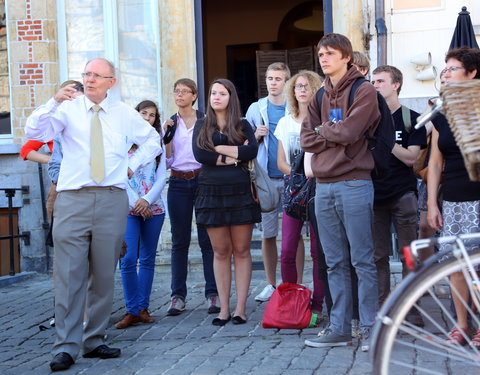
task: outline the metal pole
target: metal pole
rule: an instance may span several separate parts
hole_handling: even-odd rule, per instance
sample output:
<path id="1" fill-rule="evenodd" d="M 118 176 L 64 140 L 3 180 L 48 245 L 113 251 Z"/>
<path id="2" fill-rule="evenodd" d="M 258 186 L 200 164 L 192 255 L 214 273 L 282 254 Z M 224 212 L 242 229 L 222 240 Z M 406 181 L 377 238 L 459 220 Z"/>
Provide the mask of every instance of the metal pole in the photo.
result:
<path id="1" fill-rule="evenodd" d="M 201 112 L 205 112 L 205 90 L 204 65 L 203 42 L 203 31 L 202 8 L 202 0 L 194 0 L 194 12 L 195 34 L 196 56 L 197 76 L 198 98 L 197 102 L 198 104 L 198 108 Z"/>
<path id="2" fill-rule="evenodd" d="M 385 12 L 384 0 L 375 0 L 375 25 L 377 32 L 377 66 L 383 65 L 387 64 L 387 29 L 384 16 Z"/>
<path id="3" fill-rule="evenodd" d="M 49 250 L 49 246 L 45 243 L 48 235 L 49 225 L 47 215 L 45 195 L 45 190 L 43 178 L 43 167 L 41 163 L 38 163 L 38 170 L 40 189 L 43 220 L 42 226 L 44 234 L 45 253 L 46 257 L 46 272 L 48 272 L 49 265 L 50 261 Z"/>
<path id="4" fill-rule="evenodd" d="M 5 194 L 8 198 L 8 205 L 9 227 L 9 235 L 11 236 L 9 240 L 10 250 L 10 269 L 9 273 L 10 277 L 15 275 L 14 243 L 13 232 L 13 213 L 12 206 L 13 204 L 12 199 L 15 195 L 15 189 L 6 189 Z"/>
<path id="5" fill-rule="evenodd" d="M 332 0 L 323 0 L 323 5 L 324 25 L 324 35 L 326 35 L 333 32 L 333 15 Z"/>

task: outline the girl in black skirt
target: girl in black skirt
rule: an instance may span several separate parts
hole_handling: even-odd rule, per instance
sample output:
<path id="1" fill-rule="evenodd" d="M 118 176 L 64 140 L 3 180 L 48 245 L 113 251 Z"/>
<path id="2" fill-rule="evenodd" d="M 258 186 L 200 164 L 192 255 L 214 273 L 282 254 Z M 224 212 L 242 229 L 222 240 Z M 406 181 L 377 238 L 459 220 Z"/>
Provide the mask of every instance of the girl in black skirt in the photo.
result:
<path id="1" fill-rule="evenodd" d="M 211 324 L 222 326 L 232 319 L 233 324 L 246 324 L 246 302 L 251 278 L 252 266 L 250 248 L 253 224 L 261 221 L 260 207 L 252 198 L 249 173 L 247 166 L 248 162 L 257 156 L 257 142 L 252 128 L 248 122 L 242 119 L 238 96 L 233 83 L 226 79 L 216 79 L 210 87 L 206 118 L 197 121 L 193 136 L 193 152 L 196 160 L 202 164 L 202 170 L 199 176 L 199 186 L 195 202 L 196 219 L 198 224 L 206 227 L 214 250 L 214 272 L 220 300 L 221 311 Z M 234 258 L 237 305 L 231 319 L 229 302 L 232 275 L 231 270 L 231 262 L 232 254 Z"/>

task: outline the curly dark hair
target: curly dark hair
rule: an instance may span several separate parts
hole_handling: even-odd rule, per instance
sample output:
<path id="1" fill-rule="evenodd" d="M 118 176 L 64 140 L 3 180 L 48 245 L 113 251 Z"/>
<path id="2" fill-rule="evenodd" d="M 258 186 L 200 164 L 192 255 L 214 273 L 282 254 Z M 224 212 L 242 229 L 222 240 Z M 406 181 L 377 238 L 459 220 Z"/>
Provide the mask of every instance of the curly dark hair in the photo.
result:
<path id="1" fill-rule="evenodd" d="M 475 48 L 462 47 L 460 48 L 453 49 L 446 53 L 445 61 L 446 63 L 449 59 L 453 58 L 461 62 L 464 68 L 466 73 L 470 73 L 476 70 L 476 74 L 474 79 L 480 79 L 480 50 Z"/>

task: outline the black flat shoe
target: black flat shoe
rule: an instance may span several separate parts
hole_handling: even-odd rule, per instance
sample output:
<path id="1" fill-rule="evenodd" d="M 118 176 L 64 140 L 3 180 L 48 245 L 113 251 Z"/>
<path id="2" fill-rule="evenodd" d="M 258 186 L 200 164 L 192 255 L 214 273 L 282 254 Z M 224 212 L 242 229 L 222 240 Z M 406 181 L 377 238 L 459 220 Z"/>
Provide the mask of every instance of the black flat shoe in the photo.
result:
<path id="1" fill-rule="evenodd" d="M 212 320 L 212 324 L 216 326 L 223 326 L 231 320 L 231 316 L 230 315 L 227 319 L 215 318 Z"/>
<path id="2" fill-rule="evenodd" d="M 239 316 L 234 316 L 232 319 L 232 323 L 237 325 L 242 324 L 244 324 L 248 321 Z"/>
<path id="3" fill-rule="evenodd" d="M 53 372 L 58 371 L 66 370 L 69 369 L 74 362 L 73 358 L 67 353 L 65 352 L 61 352 L 54 356 L 54 357 L 50 363 L 50 367 Z"/>
<path id="4" fill-rule="evenodd" d="M 84 354 L 83 357 L 86 358 L 98 358 L 105 359 L 116 358 L 120 356 L 121 354 L 121 350 L 117 348 L 111 348 L 106 345 L 101 345 L 89 352 Z"/>

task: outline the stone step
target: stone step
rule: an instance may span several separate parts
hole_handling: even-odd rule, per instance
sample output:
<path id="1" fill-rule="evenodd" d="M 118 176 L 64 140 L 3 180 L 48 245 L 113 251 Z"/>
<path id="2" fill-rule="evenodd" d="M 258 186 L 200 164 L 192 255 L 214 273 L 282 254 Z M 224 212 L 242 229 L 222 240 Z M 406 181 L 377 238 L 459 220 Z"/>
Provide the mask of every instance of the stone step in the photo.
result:
<path id="1" fill-rule="evenodd" d="M 171 242 L 170 221 L 166 217 L 162 230 L 157 249 L 156 266 L 156 272 L 167 274 L 171 272 Z M 188 264 L 189 272 L 203 272 L 203 265 L 200 247 L 198 244 L 196 229 L 192 231 L 191 243 L 189 250 Z M 261 249 L 261 232 L 258 228 L 254 228 L 252 235 L 251 247 L 251 251 L 253 266 L 253 270 L 264 270 Z M 310 236 L 303 235 L 306 250 L 305 253 L 305 269 L 313 267 L 312 260 L 310 256 Z M 392 273 L 401 274 L 402 267 L 400 262 L 395 259 L 391 259 L 390 266 Z M 279 234 L 277 237 L 277 247 L 280 261 L 281 237 L 281 225 L 279 225 Z M 195 228 L 194 224 L 191 228 Z"/>
<path id="2" fill-rule="evenodd" d="M 156 265 L 156 272 L 165 273 L 169 273 L 171 269 L 171 242 L 170 221 L 166 217 L 163 227 L 157 250 Z M 192 232 L 191 242 L 189 250 L 189 272 L 202 271 L 203 267 L 201 252 L 198 241 L 196 230 L 194 229 Z M 251 251 L 253 266 L 253 270 L 263 270 L 263 263 L 261 249 L 261 231 L 255 227 L 252 234 Z M 305 247 L 307 250 L 307 255 L 305 258 L 305 267 L 312 267 L 311 257 L 309 255 L 310 241 L 308 236 L 304 236 Z M 277 247 L 279 256 L 280 258 L 281 240 L 281 221 L 279 224 L 279 234 L 277 237 Z M 191 226 L 195 228 L 195 225 Z"/>

